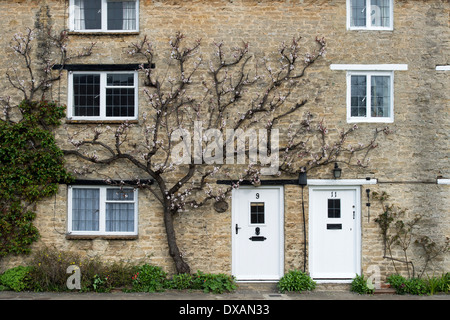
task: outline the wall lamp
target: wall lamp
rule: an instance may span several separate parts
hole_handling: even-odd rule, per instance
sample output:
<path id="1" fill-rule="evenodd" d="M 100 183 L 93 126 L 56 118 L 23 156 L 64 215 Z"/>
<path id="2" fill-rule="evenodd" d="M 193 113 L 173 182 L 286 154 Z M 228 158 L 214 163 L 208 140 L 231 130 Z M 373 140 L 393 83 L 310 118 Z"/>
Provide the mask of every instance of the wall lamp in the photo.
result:
<path id="1" fill-rule="evenodd" d="M 341 177 L 341 175 L 342 169 L 338 167 L 338 165 L 339 164 L 335 163 L 333 171 L 333 175 L 335 179 L 337 179 Z"/>
<path id="2" fill-rule="evenodd" d="M 298 183 L 302 187 L 307 185 L 307 174 L 305 169 L 299 172 Z"/>

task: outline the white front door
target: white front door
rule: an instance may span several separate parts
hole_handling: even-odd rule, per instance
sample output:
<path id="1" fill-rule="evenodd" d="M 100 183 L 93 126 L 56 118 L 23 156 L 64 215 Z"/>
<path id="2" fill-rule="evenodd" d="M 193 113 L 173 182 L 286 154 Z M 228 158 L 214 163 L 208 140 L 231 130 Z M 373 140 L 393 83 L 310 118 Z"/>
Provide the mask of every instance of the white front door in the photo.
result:
<path id="1" fill-rule="evenodd" d="M 232 272 L 236 279 L 241 281 L 250 280 L 278 280 L 282 277 L 284 270 L 284 256 L 283 251 L 284 247 L 283 232 L 283 187 L 241 187 L 238 189 L 233 190 L 232 201 Z"/>
<path id="2" fill-rule="evenodd" d="M 353 279 L 355 275 L 360 273 L 360 207 L 359 203 L 360 191 L 359 187 L 310 187 L 310 194 L 310 274 L 313 279 L 327 281 Z"/>

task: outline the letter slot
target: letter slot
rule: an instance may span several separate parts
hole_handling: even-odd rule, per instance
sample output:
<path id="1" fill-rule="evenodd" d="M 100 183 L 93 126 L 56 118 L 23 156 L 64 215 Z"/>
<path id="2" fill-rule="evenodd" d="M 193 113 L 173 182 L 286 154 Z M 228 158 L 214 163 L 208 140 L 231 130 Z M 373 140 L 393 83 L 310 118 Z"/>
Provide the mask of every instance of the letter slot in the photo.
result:
<path id="1" fill-rule="evenodd" d="M 342 224 L 327 224 L 327 230 L 341 230 L 342 228 Z"/>
<path id="2" fill-rule="evenodd" d="M 253 236 L 249 238 L 249 240 L 254 241 L 265 241 L 267 238 L 263 236 Z"/>

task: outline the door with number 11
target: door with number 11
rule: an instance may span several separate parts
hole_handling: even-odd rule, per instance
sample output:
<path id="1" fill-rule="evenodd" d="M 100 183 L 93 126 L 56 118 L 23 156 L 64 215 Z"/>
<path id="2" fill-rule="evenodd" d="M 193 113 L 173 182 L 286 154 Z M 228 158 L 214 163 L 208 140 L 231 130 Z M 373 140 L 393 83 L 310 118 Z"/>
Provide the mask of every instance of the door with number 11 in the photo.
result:
<path id="1" fill-rule="evenodd" d="M 358 187 L 311 187 L 310 192 L 310 265 L 311 275 L 314 279 L 333 280 L 339 280 L 352 279 L 355 275 L 360 273 L 360 217 L 359 194 L 360 191 Z"/>

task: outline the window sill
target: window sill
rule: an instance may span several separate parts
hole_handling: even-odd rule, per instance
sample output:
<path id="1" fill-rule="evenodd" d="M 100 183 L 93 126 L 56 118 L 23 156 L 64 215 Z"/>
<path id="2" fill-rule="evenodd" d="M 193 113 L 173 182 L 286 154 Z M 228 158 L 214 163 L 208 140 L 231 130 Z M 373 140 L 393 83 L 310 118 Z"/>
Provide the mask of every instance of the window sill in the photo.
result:
<path id="1" fill-rule="evenodd" d="M 94 240 L 98 239 L 105 240 L 136 240 L 138 239 L 138 235 L 82 235 L 66 234 L 66 240 Z"/>
<path id="2" fill-rule="evenodd" d="M 133 124 L 137 124 L 140 122 L 137 120 L 78 120 L 66 119 L 65 123 L 68 124 L 122 124 L 126 122 L 126 123 Z"/>
<path id="3" fill-rule="evenodd" d="M 87 36 L 85 35 L 92 36 L 132 36 L 139 35 L 139 31 L 122 31 L 124 32 L 116 31 L 69 31 L 68 34 L 74 36 Z"/>
<path id="4" fill-rule="evenodd" d="M 372 27 L 350 27 L 346 29 L 349 31 L 370 31 L 368 32 L 377 31 L 383 31 L 392 32 L 395 30 L 391 27 L 380 28 Z"/>
<path id="5" fill-rule="evenodd" d="M 392 118 L 347 118 L 347 123 L 388 123 L 394 123 L 394 119 Z"/>

